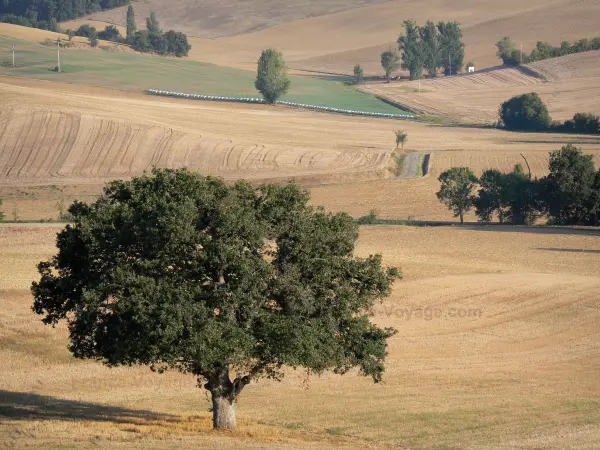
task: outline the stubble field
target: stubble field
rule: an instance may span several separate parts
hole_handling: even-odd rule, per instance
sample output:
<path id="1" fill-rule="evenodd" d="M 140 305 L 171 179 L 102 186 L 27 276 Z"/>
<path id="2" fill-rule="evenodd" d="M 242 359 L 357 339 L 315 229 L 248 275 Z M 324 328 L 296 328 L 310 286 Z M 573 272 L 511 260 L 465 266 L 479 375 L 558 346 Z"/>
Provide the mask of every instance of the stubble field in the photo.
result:
<path id="1" fill-rule="evenodd" d="M 68 354 L 66 329 L 44 327 L 32 313 L 28 286 L 36 277 L 35 263 L 53 254 L 53 240 L 58 226 L 0 226 L 0 296 L 2 304 L 0 335 L 0 439 L 16 447 L 86 448 L 96 446 L 118 448 L 322 448 L 326 446 L 360 448 L 594 448 L 600 445 L 599 386 L 600 348 L 598 296 L 600 292 L 600 234 L 568 230 L 513 229 L 504 227 L 465 228 L 365 227 L 361 231 L 356 254 L 383 253 L 385 263 L 401 266 L 404 276 L 388 299 L 376 309 L 375 322 L 398 329 L 398 334 L 391 340 L 385 380 L 380 386 L 353 374 L 342 377 L 331 375 L 307 378 L 305 373 L 289 370 L 282 383 L 262 382 L 247 387 L 238 408 L 240 431 L 224 435 L 211 432 L 207 398 L 192 378 L 173 373 L 158 375 L 145 368 L 108 369 L 95 362 L 76 361 Z"/>
<path id="2" fill-rule="evenodd" d="M 30 309 L 37 262 L 52 255 L 59 224 L 1 224 L 0 237 L 0 443 L 16 448 L 275 448 L 522 449 L 559 448 L 594 449 L 600 447 L 600 331 L 600 230 L 469 225 L 440 227 L 362 226 L 356 252 L 362 256 L 382 252 L 386 264 L 400 266 L 404 275 L 389 298 L 375 310 L 374 321 L 399 330 L 391 340 L 384 384 L 378 385 L 356 375 L 314 377 L 289 369 L 283 383 L 261 382 L 245 389 L 238 410 L 239 431 L 227 434 L 212 432 L 208 397 L 191 378 L 174 373 L 158 375 L 145 368 L 108 369 L 95 362 L 75 360 L 69 355 L 67 329 L 44 327 Z M 496 66 L 493 43 L 506 34 L 531 47 L 537 40 L 575 39 L 598 34 L 600 6 L 592 0 L 484 3 L 474 0 L 421 2 L 413 1 L 327 1 L 292 10 L 285 2 L 256 0 L 253 18 L 243 14 L 249 4 L 207 1 L 196 11 L 187 0 L 176 0 L 164 10 L 159 2 L 137 2 L 139 25 L 147 8 L 156 7 L 165 27 L 205 26 L 195 36 L 223 36 L 216 39 L 192 38 L 192 59 L 228 67 L 146 56 L 75 50 L 71 84 L 59 83 L 47 67 L 50 60 L 35 43 L 46 38 L 45 32 L 0 24 L 2 60 L 6 61 L 8 45 L 17 38 L 39 65 L 16 73 L 0 66 L 0 196 L 5 219 L 31 220 L 54 219 L 75 199 L 92 202 L 106 180 L 136 176 L 154 167 L 183 167 L 232 180 L 297 182 L 310 189 L 313 204 L 359 217 L 374 209 L 381 219 L 449 221 L 452 214 L 436 200 L 437 176 L 451 166 L 468 166 L 478 174 L 490 167 L 507 171 L 526 157 L 534 176 L 546 175 L 549 152 L 569 143 L 582 147 L 600 166 L 600 140 L 593 136 L 523 133 L 463 126 L 441 126 L 448 118 L 481 123 L 492 121 L 499 102 L 521 91 L 539 91 L 557 120 L 584 109 L 597 113 L 598 56 L 591 53 L 541 63 L 536 69 L 547 78 L 547 83 L 511 69 L 423 83 L 421 94 L 412 83 L 371 86 L 410 106 L 444 117 L 439 124 L 341 116 L 280 107 L 200 102 L 146 96 L 136 91 L 150 87 L 183 90 L 200 86 L 230 90 L 237 85 L 251 90 L 252 72 L 261 48 L 277 44 L 295 70 L 348 73 L 358 61 L 371 73 L 379 73 L 379 53 L 397 38 L 404 18 L 462 21 L 468 56 L 481 68 Z M 428 177 L 396 179 L 397 161 L 408 152 L 433 155 Z M 297 77 L 303 96 L 328 101 L 344 97 L 332 80 Z M 395 149 L 393 132 L 401 127 L 409 136 L 404 150 Z M 106 61 L 121 61 L 117 69 L 104 67 Z M 92 17 L 111 22 L 107 12 Z M 193 15 L 204 10 L 203 22 Z"/>

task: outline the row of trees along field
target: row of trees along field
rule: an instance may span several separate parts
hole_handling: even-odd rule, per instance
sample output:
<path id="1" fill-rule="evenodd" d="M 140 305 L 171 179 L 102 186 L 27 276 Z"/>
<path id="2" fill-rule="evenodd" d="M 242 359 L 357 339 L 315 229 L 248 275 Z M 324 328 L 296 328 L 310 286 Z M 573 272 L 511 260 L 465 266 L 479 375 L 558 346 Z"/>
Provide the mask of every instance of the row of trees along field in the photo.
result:
<path id="1" fill-rule="evenodd" d="M 546 106 L 538 94 L 533 92 L 513 97 L 502 104 L 499 109 L 499 125 L 507 130 L 530 131 L 551 131 L 584 134 L 600 134 L 600 117 L 591 113 L 576 113 L 572 120 L 568 120 L 564 122 L 557 121 L 553 121 Z"/>
<path id="2" fill-rule="evenodd" d="M 68 30 L 66 32 L 70 39 L 73 36 L 81 36 L 89 39 L 91 45 L 95 47 L 100 39 L 114 42 L 130 44 L 137 51 L 148 53 L 152 52 L 162 55 L 172 55 L 180 57 L 187 56 L 191 47 L 185 34 L 171 30 L 164 32 L 161 29 L 155 13 L 153 11 L 146 20 L 146 30 L 137 30 L 135 19 L 135 13 L 133 7 L 130 5 L 127 11 L 126 28 L 126 37 L 122 36 L 118 28 L 112 25 L 106 26 L 104 30 L 98 32 L 96 28 L 87 24 L 82 25 L 76 31 Z"/>
<path id="3" fill-rule="evenodd" d="M 427 21 L 423 27 L 411 20 L 405 20 L 403 25 L 406 32 L 398 38 L 398 49 L 391 48 L 381 54 L 381 64 L 384 70 L 386 78 L 389 82 L 392 73 L 401 68 L 408 71 L 412 80 L 422 78 L 423 70 L 427 71 L 428 77 L 436 77 L 439 69 L 443 69 L 444 75 L 451 75 L 460 72 L 464 64 L 464 47 L 462 31 L 459 22 L 440 22 L 436 25 L 431 21 Z M 353 72 L 358 82 L 362 77 L 362 69 L 358 65 Z"/>
<path id="4" fill-rule="evenodd" d="M 492 169 L 484 172 L 478 179 L 468 167 L 457 167 L 444 171 L 438 178 L 442 186 L 436 196 L 463 222 L 464 214 L 474 208 L 479 221 L 490 222 L 495 215 L 501 223 L 510 223 L 518 225 L 532 225 L 540 218 L 547 217 L 550 225 L 569 225 L 598 226 L 600 217 L 600 169 L 596 170 L 591 155 L 584 155 L 581 149 L 568 144 L 561 149 L 550 153 L 549 164 L 549 174 L 541 179 L 531 177 L 530 173 L 526 175 L 519 163 L 511 173 L 504 173 Z"/>
<path id="5" fill-rule="evenodd" d="M 581 39 L 572 44 L 564 40 L 558 48 L 546 42 L 538 41 L 535 48 L 528 54 L 522 52 L 510 37 L 505 37 L 496 43 L 497 51 L 497 56 L 502 60 L 504 65 L 514 66 L 567 55 L 589 51 L 600 50 L 600 36 L 593 39 Z"/>
<path id="6" fill-rule="evenodd" d="M 129 0 L 0 0 L 0 21 L 19 25 L 44 29 L 48 29 L 52 31 L 59 31 L 58 22 L 74 19 L 95 12 L 105 9 L 111 9 L 129 4 Z"/>

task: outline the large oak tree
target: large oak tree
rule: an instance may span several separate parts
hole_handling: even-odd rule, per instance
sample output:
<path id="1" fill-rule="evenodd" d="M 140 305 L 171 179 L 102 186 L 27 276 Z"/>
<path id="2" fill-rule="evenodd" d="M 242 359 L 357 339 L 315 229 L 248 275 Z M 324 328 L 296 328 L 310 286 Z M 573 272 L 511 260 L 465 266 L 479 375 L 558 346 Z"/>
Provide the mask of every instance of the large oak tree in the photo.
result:
<path id="1" fill-rule="evenodd" d="M 154 170 L 151 175 L 108 183 L 99 199 L 91 205 L 76 203 L 68 209 L 75 220 L 57 235 L 58 255 L 38 265 L 42 280 L 32 285 L 35 312 L 44 316 L 42 322 L 53 325 L 66 319 L 70 333 L 70 349 L 75 357 L 102 361 L 109 366 L 142 364 L 159 371 L 171 368 L 193 375 L 212 395 L 214 428 L 235 429 L 235 405 L 243 388 L 258 377 L 281 378 L 284 366 L 303 367 L 317 373 L 330 370 L 342 375 L 355 367 L 378 383 L 382 379 L 387 340 L 395 330 L 379 328 L 368 320 L 375 301 L 388 295 L 393 281 L 401 276 L 396 268 L 383 268 L 380 255 L 359 258 L 352 255 L 359 230 L 347 213 L 330 214 L 308 205 L 308 194 L 293 185 L 282 186 L 264 185 L 256 189 L 244 181 L 228 186 L 222 180 L 179 170 Z"/>

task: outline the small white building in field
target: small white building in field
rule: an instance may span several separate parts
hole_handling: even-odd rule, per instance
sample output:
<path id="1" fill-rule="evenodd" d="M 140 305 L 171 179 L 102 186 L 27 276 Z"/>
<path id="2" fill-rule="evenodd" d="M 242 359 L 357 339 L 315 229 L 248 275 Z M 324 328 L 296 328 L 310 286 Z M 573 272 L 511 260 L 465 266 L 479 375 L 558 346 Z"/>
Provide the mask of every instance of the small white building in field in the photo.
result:
<path id="1" fill-rule="evenodd" d="M 470 73 L 474 73 L 475 71 L 475 66 L 473 64 L 469 64 L 468 66 L 467 64 L 467 72 Z"/>

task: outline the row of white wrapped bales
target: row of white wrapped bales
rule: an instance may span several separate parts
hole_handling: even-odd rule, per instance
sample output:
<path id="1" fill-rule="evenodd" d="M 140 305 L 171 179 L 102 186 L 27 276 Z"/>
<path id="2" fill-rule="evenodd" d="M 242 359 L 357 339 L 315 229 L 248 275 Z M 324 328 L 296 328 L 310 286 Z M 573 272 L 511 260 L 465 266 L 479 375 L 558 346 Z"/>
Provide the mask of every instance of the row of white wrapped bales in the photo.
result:
<path id="1" fill-rule="evenodd" d="M 224 101 L 246 103 L 266 103 L 262 98 L 242 97 L 236 97 L 218 96 L 195 94 L 184 93 L 160 90 L 150 89 L 146 92 L 151 95 L 199 100 L 220 101 Z M 363 116 L 380 117 L 402 119 L 411 118 L 414 116 L 407 114 L 397 114 L 385 113 L 369 112 L 336 108 L 283 101 L 279 101 L 278 104 L 294 107 L 297 107 L 321 111 Z"/>

